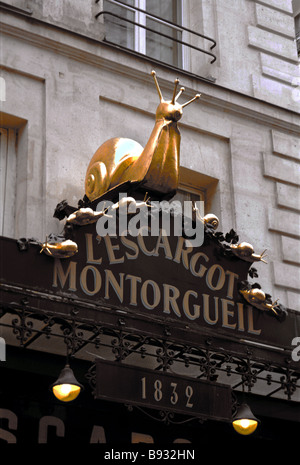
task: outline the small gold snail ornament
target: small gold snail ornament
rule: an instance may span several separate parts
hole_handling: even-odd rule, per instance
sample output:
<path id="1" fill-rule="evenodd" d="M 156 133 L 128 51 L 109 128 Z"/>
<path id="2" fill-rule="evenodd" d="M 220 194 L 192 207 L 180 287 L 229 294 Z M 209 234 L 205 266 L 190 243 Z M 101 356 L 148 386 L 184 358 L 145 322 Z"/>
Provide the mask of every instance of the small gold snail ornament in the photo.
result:
<path id="1" fill-rule="evenodd" d="M 254 289 L 250 289 L 240 290 L 240 292 L 248 303 L 260 310 L 265 311 L 273 311 L 278 317 L 278 314 L 275 309 L 278 300 L 277 300 L 273 303 L 271 303 L 267 302 L 266 296 L 264 292 L 260 289 L 258 288 L 252 288 Z"/>
<path id="2" fill-rule="evenodd" d="M 183 108 L 199 98 L 199 94 L 184 104 L 180 105 L 177 100 L 184 90 L 182 87 L 176 96 L 179 80 L 176 79 L 172 98 L 169 102 L 164 100 L 154 71 L 151 72 L 154 79 L 160 102 L 157 108 L 155 124 L 149 139 L 144 148 L 138 143 L 128 138 L 112 138 L 102 144 L 95 153 L 88 166 L 85 181 L 85 195 L 92 202 L 100 197 L 109 190 L 121 185 L 126 182 L 142 183 L 143 189 L 154 192 L 161 197 L 175 193 L 178 186 L 180 141 L 180 133 L 176 123 L 182 118 Z"/>
<path id="3" fill-rule="evenodd" d="M 97 221 L 100 217 L 105 216 L 105 211 L 100 211 L 100 212 L 92 210 L 91 208 L 82 208 L 69 215 L 69 216 L 66 221 L 69 223 L 74 224 L 81 226 L 93 223 Z"/>
<path id="4" fill-rule="evenodd" d="M 70 240 L 64 240 L 60 242 L 49 242 L 47 238 L 46 239 L 45 243 L 43 243 L 40 252 L 41 253 L 43 252 L 50 256 L 54 258 L 68 258 L 72 256 L 76 253 L 78 252 L 78 247 L 76 243 Z"/>
<path id="5" fill-rule="evenodd" d="M 267 256 L 265 254 L 266 250 L 265 250 L 259 255 L 254 253 L 254 249 L 252 245 L 246 242 L 243 242 L 239 244 L 231 244 L 230 247 L 233 253 L 238 257 L 246 261 L 250 262 L 261 261 L 265 263 L 268 263 L 263 259 Z"/>
<path id="6" fill-rule="evenodd" d="M 127 215 L 136 214 L 137 210 L 141 209 L 142 208 L 150 208 L 151 206 L 152 205 L 148 203 L 148 199 L 145 197 L 143 201 L 137 200 L 135 198 L 131 197 L 122 197 L 118 202 L 114 204 L 110 207 L 109 212 L 117 211 L 120 214 L 125 214 Z"/>
<path id="7" fill-rule="evenodd" d="M 218 228 L 219 224 L 219 220 L 217 216 L 211 213 L 207 214 L 203 217 L 201 215 L 196 203 L 193 206 L 193 211 L 195 212 L 195 216 L 196 220 L 203 222 L 205 225 L 209 225 L 213 227 L 214 231 L 215 230 Z"/>
<path id="8" fill-rule="evenodd" d="M 213 214 L 209 213 L 211 214 L 208 214 L 203 217 L 204 223 L 212 226 L 214 228 L 212 229 L 217 229 L 219 225 L 219 220 L 217 216 Z"/>

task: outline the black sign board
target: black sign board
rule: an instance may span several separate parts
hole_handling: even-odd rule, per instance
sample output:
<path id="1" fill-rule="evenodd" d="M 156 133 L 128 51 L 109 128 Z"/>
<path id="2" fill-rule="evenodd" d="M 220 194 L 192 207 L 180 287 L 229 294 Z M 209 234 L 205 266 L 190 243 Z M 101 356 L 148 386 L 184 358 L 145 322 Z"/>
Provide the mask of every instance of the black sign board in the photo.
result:
<path id="1" fill-rule="evenodd" d="M 2 299 L 8 303 L 11 298 L 16 302 L 17 296 L 10 297 L 16 292 L 30 295 L 38 308 L 65 313 L 69 313 L 71 302 L 77 303 L 81 317 L 96 323 L 106 321 L 121 312 L 133 320 L 146 322 L 155 328 L 155 324 L 170 325 L 184 331 L 191 331 L 235 341 L 254 341 L 260 344 L 291 350 L 292 339 L 300 334 L 300 316 L 291 310 L 284 321 L 280 321 L 270 312 L 260 310 L 248 304 L 239 291 L 240 283 L 248 280 L 249 262 L 225 253 L 221 244 L 213 235 L 205 234 L 203 245 L 191 248 L 182 236 L 166 235 L 160 230 L 157 236 L 140 236 L 121 235 L 100 237 L 97 233 L 96 223 L 73 227 L 72 239 L 78 246 L 78 253 L 68 258 L 53 258 L 41 252 L 41 245 L 29 242 L 24 251 L 13 239 L 0 238 L 2 266 L 1 275 L 1 286 L 5 290 Z M 262 263 L 254 266 L 261 268 L 267 265 Z"/>
<path id="2" fill-rule="evenodd" d="M 231 388 L 225 385 L 217 384 L 164 372 L 160 372 L 120 363 L 97 360 L 96 365 L 96 398 L 151 408 L 170 411 L 185 415 L 224 421 L 230 421 L 232 415 Z"/>

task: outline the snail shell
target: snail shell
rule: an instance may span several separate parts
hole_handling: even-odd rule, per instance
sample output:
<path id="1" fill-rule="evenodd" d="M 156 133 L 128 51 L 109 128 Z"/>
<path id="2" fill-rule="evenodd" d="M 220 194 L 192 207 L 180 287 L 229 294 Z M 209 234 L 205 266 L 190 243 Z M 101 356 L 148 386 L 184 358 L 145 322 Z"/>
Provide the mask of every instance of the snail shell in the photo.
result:
<path id="1" fill-rule="evenodd" d="M 219 220 L 217 216 L 213 214 L 209 214 L 205 215 L 203 219 L 204 219 L 205 224 L 209 224 L 215 229 L 217 229 L 219 225 Z"/>
<path id="2" fill-rule="evenodd" d="M 135 141 L 127 138 L 112 138 L 103 143 L 97 150 L 92 158 L 88 167 L 85 182 L 85 188 L 86 196 L 92 201 L 98 198 L 109 189 L 121 183 L 125 172 L 139 157 L 143 151 L 143 147 Z"/>
<path id="3" fill-rule="evenodd" d="M 249 293 L 250 300 L 258 303 L 259 302 L 261 303 L 265 301 L 266 299 L 265 293 L 260 289 L 256 288 L 253 288 Z"/>
<path id="4" fill-rule="evenodd" d="M 96 212 L 90 208 L 81 208 L 70 215 L 67 219 L 67 223 L 70 223 L 80 225 L 84 225 L 92 223 L 97 221 L 100 217 L 104 215 L 104 211 L 98 212 Z"/>
<path id="5" fill-rule="evenodd" d="M 237 250 L 240 256 L 244 256 L 247 257 L 252 255 L 254 251 L 253 246 L 250 244 L 246 242 L 243 242 L 237 245 L 235 244 L 231 245 L 231 248 Z"/>
<path id="6" fill-rule="evenodd" d="M 46 242 L 42 244 L 42 247 L 40 252 L 43 252 L 52 257 L 57 258 L 68 258 L 74 255 L 74 254 L 78 252 L 78 247 L 76 243 L 70 240 L 66 240 L 61 242 L 50 243 Z"/>

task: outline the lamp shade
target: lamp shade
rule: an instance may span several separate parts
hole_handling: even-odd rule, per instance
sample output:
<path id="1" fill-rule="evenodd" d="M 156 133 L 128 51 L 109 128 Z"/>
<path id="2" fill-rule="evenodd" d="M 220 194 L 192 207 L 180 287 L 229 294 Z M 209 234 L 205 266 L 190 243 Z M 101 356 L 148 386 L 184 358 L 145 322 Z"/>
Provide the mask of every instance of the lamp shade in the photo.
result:
<path id="1" fill-rule="evenodd" d="M 69 402 L 77 398 L 81 390 L 83 390 L 83 386 L 77 381 L 72 370 L 68 364 L 62 370 L 58 378 L 55 383 L 53 383 L 51 387 L 52 391 L 56 398 L 64 402 Z"/>
<path id="2" fill-rule="evenodd" d="M 232 424 L 236 432 L 243 435 L 249 435 L 253 433 L 256 429 L 258 425 L 259 421 L 253 414 L 250 408 L 247 404 L 242 404 L 238 409 L 233 419 Z"/>

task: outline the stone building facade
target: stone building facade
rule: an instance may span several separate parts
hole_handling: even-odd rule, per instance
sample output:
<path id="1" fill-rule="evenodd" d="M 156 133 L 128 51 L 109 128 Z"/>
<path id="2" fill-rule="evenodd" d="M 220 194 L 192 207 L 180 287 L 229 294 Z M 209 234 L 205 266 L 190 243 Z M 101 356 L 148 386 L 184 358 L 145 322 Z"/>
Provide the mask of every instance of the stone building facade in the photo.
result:
<path id="1" fill-rule="evenodd" d="M 145 145 L 153 127 L 158 98 L 150 73 L 155 68 L 164 97 L 171 96 L 175 77 L 185 88 L 184 98 L 190 99 L 199 91 L 201 99 L 186 109 L 180 123 L 181 137 L 180 175 L 182 188 L 204 195 L 206 212 L 214 212 L 220 218 L 220 230 L 225 232 L 233 228 L 242 240 L 250 242 L 258 253 L 267 248 L 268 264 L 258 264 L 261 286 L 288 308 L 299 310 L 300 255 L 300 215 L 299 68 L 295 34 L 295 19 L 299 14 L 297 1 L 287 0 L 188 0 L 171 3 L 184 27 L 214 40 L 217 44 L 211 49 L 211 41 L 186 31 L 181 32 L 180 38 L 190 46 L 183 46 L 180 64 L 165 63 L 163 58 L 152 57 L 130 45 L 126 49 L 118 43 L 118 37 L 107 38 L 115 25 L 108 14 L 98 15 L 104 9 L 125 16 L 125 6 L 113 11 L 108 2 L 90 0 L 64 1 L 11 0 L 1 3 L 1 128 L 2 235 L 10 237 L 35 237 L 43 240 L 49 232 L 58 233 L 62 224 L 52 216 L 56 205 L 63 198 L 75 206 L 84 193 L 84 179 L 88 164 L 95 151 L 105 140 L 116 136 L 127 137 Z M 125 34 L 137 34 L 137 27 L 132 24 Z M 160 37 L 157 48 L 168 40 Z M 146 2 L 136 2 L 136 6 L 143 7 Z M 112 17 L 117 22 L 122 20 Z"/>
<path id="2" fill-rule="evenodd" d="M 231 424 L 233 409 L 244 396 L 262 421 L 257 438 L 296 439 L 299 417 L 300 207 L 300 137 L 299 0 L 50 0 L 7 0 L 0 3 L 0 117 L 0 250 L 5 260 L 1 261 L 0 350 L 1 371 L 0 402 L 0 441 L 26 443 L 66 441 L 79 443 L 188 442 L 195 444 L 220 436 L 230 439 L 234 433 Z M 61 234 L 66 223 L 53 214 L 64 199 L 75 210 L 84 203 L 86 170 L 97 148 L 112 137 L 125 137 L 145 146 L 153 129 L 159 97 L 151 72 L 155 70 L 163 98 L 172 99 L 175 78 L 184 89 L 177 102 L 184 103 L 201 93 L 201 98 L 184 108 L 178 125 L 181 135 L 178 199 L 204 200 L 205 214 L 214 213 L 219 219 L 218 232 L 237 234 L 240 241 L 251 243 L 257 255 L 267 249 L 267 263 L 255 262 L 260 287 L 287 310 L 288 317 L 255 309 L 242 300 L 234 268 L 226 269 L 212 260 L 231 260 L 206 247 L 213 264 L 205 279 L 195 267 L 201 252 L 193 254 L 193 267 L 187 265 L 181 248 L 175 257 L 151 253 L 138 241 L 141 253 L 136 261 L 138 247 L 126 249 L 127 264 L 116 258 L 109 238 L 101 242 L 89 225 L 77 230 L 79 253 L 69 260 L 52 260 L 42 244 L 47 236 Z M 120 386 L 120 361 L 136 377 L 145 372 L 148 376 L 165 375 L 177 389 L 170 392 L 171 411 L 163 411 L 159 418 L 150 419 L 162 391 L 157 386 L 150 416 L 142 418 L 115 393 L 110 404 L 105 396 L 93 397 L 102 387 L 101 366 L 116 366 L 116 382 L 108 382 L 108 389 Z M 185 421 L 169 427 L 180 383 L 192 383 L 209 394 L 205 409 L 220 405 L 228 410 L 221 419 L 218 410 L 206 418 L 200 408 L 200 424 Z M 49 389 L 67 355 L 77 376 L 87 388 L 70 407 L 56 400 Z M 156 287 L 161 286 L 165 302 L 156 306 L 147 300 L 147 285 Z M 229 279 L 227 293 L 212 281 L 216 269 Z M 183 283 L 182 313 L 172 295 Z M 247 264 L 232 257 L 240 275 L 245 276 Z M 129 304 L 120 282 L 124 275 L 130 294 Z M 220 389 L 225 389 L 227 402 L 216 402 Z M 144 305 L 137 306 L 137 285 L 144 277 L 138 297 Z M 190 302 L 200 292 L 204 299 L 197 305 Z M 248 272 L 250 284 L 257 282 L 254 270 Z M 146 398 L 145 376 L 141 395 Z M 186 385 L 185 394 L 191 394 L 191 384 Z M 110 261 L 105 263 L 105 246 Z M 293 337 L 297 345 L 292 353 Z"/>

